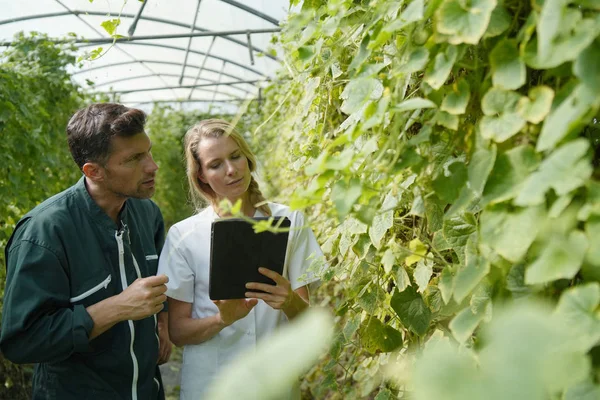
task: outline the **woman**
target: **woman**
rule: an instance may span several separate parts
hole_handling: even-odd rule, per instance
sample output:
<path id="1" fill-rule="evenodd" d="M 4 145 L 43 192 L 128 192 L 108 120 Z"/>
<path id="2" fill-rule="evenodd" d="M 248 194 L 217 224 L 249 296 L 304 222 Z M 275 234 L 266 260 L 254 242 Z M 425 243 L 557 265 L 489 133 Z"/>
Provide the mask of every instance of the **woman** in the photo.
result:
<path id="1" fill-rule="evenodd" d="M 159 263 L 159 274 L 166 274 L 169 278 L 167 295 L 169 303 L 169 330 L 173 343 L 184 348 L 181 388 L 181 399 L 200 399 L 218 371 L 242 350 L 253 347 L 279 325 L 293 318 L 309 306 L 309 294 L 307 285 L 318 279 L 307 269 L 311 262 L 308 257 L 321 257 L 322 253 L 312 231 L 304 226 L 304 218 L 301 212 L 293 212 L 286 206 L 265 201 L 252 174 L 256 167 L 256 160 L 242 136 L 223 120 L 210 119 L 199 122 L 185 134 L 185 148 L 188 180 L 192 197 L 198 207 L 205 200 L 210 205 L 191 217 L 176 224 L 169 230 Z M 226 198 L 233 203 L 242 199 L 242 212 L 249 217 L 286 216 L 291 220 L 291 229 L 283 275 L 267 269 L 259 269 L 260 273 L 272 279 L 276 285 L 247 283 L 246 299 L 211 301 L 208 294 L 211 221 L 224 216 L 217 204 Z M 299 391 L 295 387 L 290 394 L 290 398 L 299 398 Z"/>

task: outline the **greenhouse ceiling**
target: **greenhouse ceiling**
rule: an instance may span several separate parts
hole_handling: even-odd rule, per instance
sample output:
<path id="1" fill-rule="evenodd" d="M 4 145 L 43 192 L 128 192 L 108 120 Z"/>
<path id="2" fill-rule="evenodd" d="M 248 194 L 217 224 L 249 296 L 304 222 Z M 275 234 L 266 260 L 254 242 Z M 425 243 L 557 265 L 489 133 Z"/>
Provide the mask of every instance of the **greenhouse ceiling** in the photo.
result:
<path id="1" fill-rule="evenodd" d="M 144 2 L 133 0 L 0 0 L 0 56 L 18 32 L 42 32 L 57 40 L 68 38 L 74 33 L 77 39 L 78 57 L 102 47 L 101 57 L 84 61 L 72 71 L 74 80 L 91 91 L 118 95 L 122 103 L 148 110 L 156 103 L 175 104 L 185 109 L 217 110 L 221 112 L 234 112 L 245 100 L 261 98 L 261 89 L 281 65 L 277 57 L 268 53 L 273 35 L 279 31 L 279 22 L 285 18 L 289 10 L 289 0 L 148 0 Z M 123 35 L 112 48 L 113 39 L 101 24 L 120 17 L 121 21 L 114 34 Z"/>

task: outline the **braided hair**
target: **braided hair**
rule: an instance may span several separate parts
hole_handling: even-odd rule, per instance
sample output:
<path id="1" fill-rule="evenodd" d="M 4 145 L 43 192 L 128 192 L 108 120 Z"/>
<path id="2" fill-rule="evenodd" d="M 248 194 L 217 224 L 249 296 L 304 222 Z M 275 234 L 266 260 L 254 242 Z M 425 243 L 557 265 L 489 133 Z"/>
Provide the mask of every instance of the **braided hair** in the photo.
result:
<path id="1" fill-rule="evenodd" d="M 214 191 L 208 184 L 201 181 L 198 176 L 201 169 L 201 161 L 198 155 L 198 148 L 202 138 L 210 137 L 215 138 L 227 136 L 231 137 L 236 143 L 242 153 L 247 159 L 250 172 L 254 172 L 256 168 L 256 159 L 243 137 L 237 132 L 233 126 L 226 121 L 218 119 L 207 119 L 199 122 L 187 131 L 184 142 L 186 162 L 187 168 L 186 169 L 190 190 L 191 199 L 197 211 L 203 208 L 205 203 L 208 202 L 216 208 L 220 199 Z M 250 203 L 265 215 L 271 216 L 271 211 L 264 197 L 254 176 L 252 176 L 250 184 L 247 190 Z"/>

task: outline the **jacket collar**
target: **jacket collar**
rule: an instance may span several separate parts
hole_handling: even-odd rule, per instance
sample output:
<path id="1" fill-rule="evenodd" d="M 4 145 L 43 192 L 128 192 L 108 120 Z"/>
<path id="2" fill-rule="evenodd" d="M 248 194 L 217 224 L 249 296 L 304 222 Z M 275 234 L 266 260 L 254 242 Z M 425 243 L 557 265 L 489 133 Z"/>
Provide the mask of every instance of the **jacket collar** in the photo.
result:
<path id="1" fill-rule="evenodd" d="M 101 228 L 114 231 L 122 227 L 127 219 L 127 206 L 128 200 L 126 200 L 122 209 L 119 214 L 120 223 L 118 227 L 113 220 L 107 215 L 105 211 L 100 208 L 90 195 L 86 187 L 85 180 L 85 176 L 82 176 L 80 180 L 74 185 L 75 193 L 78 199 L 78 203 Z"/>

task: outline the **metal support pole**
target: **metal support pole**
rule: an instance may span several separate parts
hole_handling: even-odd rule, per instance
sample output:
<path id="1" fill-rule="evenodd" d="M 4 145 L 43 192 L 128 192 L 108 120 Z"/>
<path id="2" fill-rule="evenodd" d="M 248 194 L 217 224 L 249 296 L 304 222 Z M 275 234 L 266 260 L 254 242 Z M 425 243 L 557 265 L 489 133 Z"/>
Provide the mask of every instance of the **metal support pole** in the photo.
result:
<path id="1" fill-rule="evenodd" d="M 134 20 L 128 30 L 128 33 L 129 37 L 133 36 L 139 20 L 146 5 L 149 0 L 144 0 L 141 5 L 139 10 L 134 19 Z"/>
<path id="2" fill-rule="evenodd" d="M 145 40 L 170 39 L 196 37 L 217 37 L 246 34 L 248 30 L 234 30 L 230 31 L 216 31 L 198 32 L 178 34 L 152 35 L 140 36 L 128 38 L 127 37 L 119 38 L 91 38 L 87 39 L 83 38 L 61 39 L 39 39 L 42 41 L 46 41 L 54 43 L 83 43 L 90 44 L 123 43 Z M 260 29 L 250 30 L 249 32 L 253 34 L 266 33 L 273 33 L 280 32 L 280 28 L 274 28 L 272 29 Z M 5 46 L 11 46 L 13 42 L 2 42 L 0 45 Z"/>
<path id="3" fill-rule="evenodd" d="M 141 92 L 150 91 L 156 91 L 172 89 L 184 89 L 189 88 L 208 87 L 224 85 L 226 86 L 230 85 L 243 84 L 255 84 L 261 82 L 265 82 L 265 80 L 250 80 L 246 81 L 236 81 L 230 82 L 210 83 L 206 84 L 186 85 L 179 86 L 161 87 L 146 88 L 127 90 L 110 91 L 100 92 L 95 93 L 112 94 L 116 93 L 120 94 L 124 94 Z"/>
<path id="4" fill-rule="evenodd" d="M 249 53 L 251 64 L 251 65 L 255 65 L 253 53 L 251 40 L 251 36 L 250 31 L 247 31 L 247 38 Z"/>
<path id="5" fill-rule="evenodd" d="M 182 68 L 181 75 L 179 78 L 179 85 L 181 85 L 183 80 L 188 57 L 192 41 L 192 37 L 190 37 L 188 41 L 187 48 L 185 53 L 184 60 Z M 190 33 L 193 33 L 197 18 L 201 1 L 202 0 L 198 0 L 193 22 L 190 27 Z"/>
<path id="6" fill-rule="evenodd" d="M 216 37 L 213 37 L 202 63 L 199 69 L 198 70 L 196 77 L 193 84 L 196 85 L 201 73 L 205 66 L 207 60 L 214 44 Z M 192 86 L 192 88 L 188 96 L 188 99 L 191 99 L 193 92 L 195 86 Z"/>

